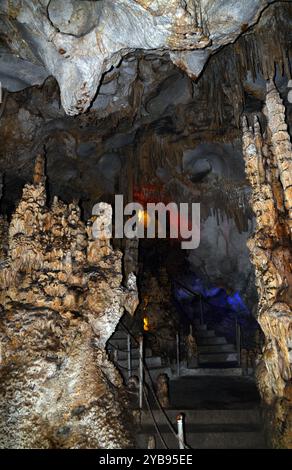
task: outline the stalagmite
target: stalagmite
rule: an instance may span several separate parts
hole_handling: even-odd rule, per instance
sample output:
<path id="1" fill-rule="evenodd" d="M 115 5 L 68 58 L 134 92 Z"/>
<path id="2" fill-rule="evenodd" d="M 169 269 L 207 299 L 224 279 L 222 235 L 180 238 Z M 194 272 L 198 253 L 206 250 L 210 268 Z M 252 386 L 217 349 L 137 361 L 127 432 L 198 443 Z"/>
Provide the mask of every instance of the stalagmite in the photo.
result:
<path id="1" fill-rule="evenodd" d="M 291 144 L 284 116 L 284 109 L 277 90 L 272 81 L 267 84 L 267 96 L 265 112 L 267 120 L 267 130 L 262 136 L 257 116 L 253 127 L 248 125 L 246 118 L 243 119 L 243 151 L 245 159 L 247 176 L 252 187 L 252 204 L 257 223 L 255 235 L 249 240 L 248 245 L 256 272 L 256 282 L 259 295 L 258 320 L 265 335 L 265 343 L 256 373 L 259 390 L 266 405 L 265 414 L 269 437 L 274 447 L 292 447 L 292 433 L 291 418 L 292 414 L 291 387 L 291 357 L 289 353 L 292 337 L 292 278 L 291 269 L 292 265 L 291 234 L 291 202 L 290 183 L 292 171 Z"/>
<path id="2" fill-rule="evenodd" d="M 191 330 L 188 336 L 187 335 L 185 339 L 187 354 L 187 358 L 189 363 L 195 359 L 196 360 L 197 360 L 198 354 L 198 349 L 196 340 Z"/>
<path id="3" fill-rule="evenodd" d="M 122 284 L 122 253 L 112 248 L 109 238 L 103 241 L 103 245 L 96 249 L 94 257 L 90 255 L 90 243 L 76 203 L 67 205 L 55 198 L 51 207 L 47 209 L 43 158 L 37 157 L 33 184 L 25 184 L 22 197 L 12 217 L 8 236 L 9 246 L 7 262 L 0 272 L 1 280 L 0 303 L 2 310 L 0 333 L 1 349 L 0 390 L 0 448 L 118 448 L 131 446 L 131 437 L 124 426 L 125 402 L 122 380 L 114 365 L 108 360 L 105 344 L 113 332 L 125 308 L 133 314 L 138 302 L 135 274 L 130 273 L 125 288 Z M 99 225 L 103 223 L 102 213 Z"/>
<path id="4" fill-rule="evenodd" d="M 167 375 L 168 374 L 163 373 L 158 376 L 157 381 L 157 389 L 156 387 L 157 393 L 157 397 L 159 401 L 161 406 L 164 408 L 169 408 L 170 404 L 169 397 L 169 379 Z"/>

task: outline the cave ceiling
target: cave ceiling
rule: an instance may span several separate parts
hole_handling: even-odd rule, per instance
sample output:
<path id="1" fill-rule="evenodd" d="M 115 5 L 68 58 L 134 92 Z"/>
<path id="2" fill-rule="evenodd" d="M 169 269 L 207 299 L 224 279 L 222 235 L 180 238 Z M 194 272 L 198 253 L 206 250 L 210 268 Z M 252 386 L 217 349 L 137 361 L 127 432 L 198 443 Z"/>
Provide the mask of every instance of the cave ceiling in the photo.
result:
<path id="1" fill-rule="evenodd" d="M 62 106 L 67 114 L 74 115 L 86 110 L 97 93 L 104 74 L 119 64 L 123 57 L 138 50 L 149 53 L 167 54 L 171 61 L 193 78 L 199 76 L 211 54 L 223 46 L 235 41 L 240 34 L 258 21 L 261 14 L 272 1 L 264 0 L 227 1 L 215 0 L 111 0 L 89 1 L 72 0 L 65 2 L 58 0 L 27 1 L 23 0 L 2 0 L 0 4 L 1 24 L 1 81 L 10 91 L 17 91 L 29 85 L 41 84 L 48 75 L 54 76 L 59 83 Z"/>

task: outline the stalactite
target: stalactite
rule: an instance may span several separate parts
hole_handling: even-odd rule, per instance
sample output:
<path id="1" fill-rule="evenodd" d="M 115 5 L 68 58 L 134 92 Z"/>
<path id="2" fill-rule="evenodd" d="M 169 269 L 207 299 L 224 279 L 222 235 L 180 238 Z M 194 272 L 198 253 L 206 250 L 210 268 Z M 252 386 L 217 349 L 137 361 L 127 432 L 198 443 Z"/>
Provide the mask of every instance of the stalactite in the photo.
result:
<path id="1" fill-rule="evenodd" d="M 216 217 L 218 225 L 220 225 L 220 217 L 223 218 L 223 215 L 230 219 L 234 220 L 239 233 L 248 231 L 248 220 L 252 220 L 252 214 L 249 202 L 249 191 L 245 182 L 241 183 L 221 176 L 214 180 L 194 184 L 190 179 L 188 174 L 180 170 L 182 167 L 182 161 L 183 149 L 180 142 L 174 143 L 166 139 L 151 133 L 147 137 L 143 142 L 139 142 L 136 150 L 135 167 L 135 185 L 140 189 L 152 182 L 157 189 L 157 195 L 160 194 L 160 200 L 165 202 L 170 201 L 175 201 L 177 197 L 178 185 L 181 190 L 186 191 L 190 202 L 196 202 L 201 201 L 202 219 L 204 220 L 211 215 L 210 207 L 214 207 L 214 216 Z M 161 181 L 159 181 L 156 174 L 159 167 L 164 168 L 169 176 L 168 182 L 161 186 Z"/>
<path id="2" fill-rule="evenodd" d="M 259 295 L 259 304 L 258 319 L 265 335 L 265 343 L 257 370 L 257 379 L 259 389 L 266 407 L 267 427 L 273 446 L 292 448 L 292 438 L 291 415 L 292 411 L 291 392 L 291 381 L 292 377 L 289 353 L 292 337 L 292 276 L 291 272 L 292 260 L 290 233 L 291 227 L 289 213 L 291 206 L 291 195 L 288 190 L 291 173 L 289 169 L 291 162 L 291 147 L 284 116 L 284 110 L 278 93 L 273 83 L 268 81 L 267 87 L 266 112 L 268 127 L 265 136 L 261 133 L 258 119 L 255 115 L 254 125 L 250 127 L 246 119 L 243 120 L 243 152 L 246 163 L 246 173 L 252 188 L 252 197 L 251 201 L 257 223 L 255 235 L 249 240 L 248 245 L 256 272 L 256 283 Z M 280 178 L 281 186 L 275 184 L 276 178 L 274 169 L 277 169 Z M 284 200 L 286 208 L 283 213 Z"/>
<path id="3" fill-rule="evenodd" d="M 218 127 L 227 119 L 228 106 L 233 110 L 234 126 L 240 128 L 240 120 L 245 100 L 245 92 L 243 84 L 250 72 L 254 83 L 259 76 L 267 80 L 274 77 L 276 67 L 284 75 L 291 79 L 291 44 L 290 31 L 283 23 L 283 17 L 279 13 L 278 7 L 274 6 L 273 14 L 268 21 L 263 21 L 253 30 L 241 36 L 234 45 L 230 45 L 225 48 L 223 53 L 218 53 L 211 58 L 208 66 L 196 85 L 199 95 L 207 96 L 208 110 L 212 115 L 212 124 Z M 291 5 L 287 5 L 286 9 L 291 9 Z M 275 34 L 270 34 L 272 29 Z M 276 34 L 277 40 L 273 39 Z"/>
<path id="4" fill-rule="evenodd" d="M 279 171 L 279 176 L 283 189 L 284 203 L 287 213 L 287 222 L 291 238 L 292 240 L 292 148 L 287 125 L 285 121 L 285 108 L 282 103 L 282 101 L 276 88 L 273 81 L 268 82 L 267 91 L 266 110 L 269 123 L 269 128 L 271 132 L 271 138 L 272 150 L 276 160 Z"/>

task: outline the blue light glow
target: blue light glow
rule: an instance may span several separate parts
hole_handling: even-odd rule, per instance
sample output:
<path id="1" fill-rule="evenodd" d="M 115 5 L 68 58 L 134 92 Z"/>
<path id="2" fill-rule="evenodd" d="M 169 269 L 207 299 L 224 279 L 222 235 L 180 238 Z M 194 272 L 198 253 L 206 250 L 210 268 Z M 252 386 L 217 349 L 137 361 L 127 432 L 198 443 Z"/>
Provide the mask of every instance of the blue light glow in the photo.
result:
<path id="1" fill-rule="evenodd" d="M 200 318 L 201 312 L 201 303 L 203 306 L 203 312 L 204 320 L 208 325 L 213 327 L 230 339 L 234 339 L 235 331 L 235 320 L 240 324 L 247 337 L 252 335 L 258 325 L 238 291 L 232 293 L 228 292 L 222 287 L 207 285 L 193 273 L 188 273 L 184 278 L 174 283 L 174 298 L 180 314 L 182 323 L 186 325 L 191 322 L 196 318 Z"/>

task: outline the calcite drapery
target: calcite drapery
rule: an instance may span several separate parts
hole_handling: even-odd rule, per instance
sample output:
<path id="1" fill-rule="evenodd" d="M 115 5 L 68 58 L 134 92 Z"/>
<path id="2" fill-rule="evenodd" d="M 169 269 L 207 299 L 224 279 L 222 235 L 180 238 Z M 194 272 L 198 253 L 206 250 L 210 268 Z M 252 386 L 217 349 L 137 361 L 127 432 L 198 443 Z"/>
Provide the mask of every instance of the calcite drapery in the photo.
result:
<path id="1" fill-rule="evenodd" d="M 259 313 L 258 320 L 265 335 L 265 344 L 256 374 L 259 389 L 265 404 L 268 405 L 266 415 L 268 421 L 273 445 L 279 447 L 292 447 L 292 407 L 291 394 L 292 382 L 291 359 L 292 333 L 292 252 L 291 248 L 292 162 L 292 152 L 290 139 L 285 121 L 285 109 L 273 81 L 268 81 L 267 86 L 266 106 L 264 112 L 267 122 L 267 129 L 263 136 L 258 118 L 255 115 L 254 126 L 249 127 L 247 120 L 243 119 L 243 151 L 246 163 L 246 173 L 252 187 L 252 204 L 257 223 L 255 235 L 248 242 L 252 260 L 256 271 L 256 282 L 259 295 Z"/>
<path id="2" fill-rule="evenodd" d="M 85 226 L 80 217 L 80 209 L 76 203 L 67 205 L 55 198 L 50 209 L 46 207 L 46 193 L 42 159 L 38 157 L 33 184 L 27 184 L 23 190 L 23 196 L 11 220 L 8 236 L 9 252 L 0 272 L 1 283 L 0 298 L 1 312 L 0 329 L 1 351 L 0 374 L 0 448 L 119 448 L 130 446 L 130 437 L 123 423 L 124 399 L 122 379 L 112 363 L 108 359 L 104 348 L 107 340 L 113 332 L 125 308 L 132 314 L 138 302 L 135 278 L 133 274 L 129 275 L 125 288 L 122 283 L 122 252 L 113 249 L 108 240 L 106 252 L 90 249 L 92 241 L 87 235 Z"/>

